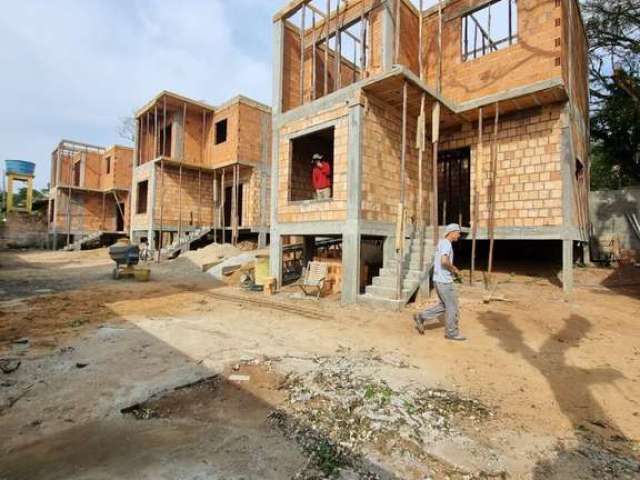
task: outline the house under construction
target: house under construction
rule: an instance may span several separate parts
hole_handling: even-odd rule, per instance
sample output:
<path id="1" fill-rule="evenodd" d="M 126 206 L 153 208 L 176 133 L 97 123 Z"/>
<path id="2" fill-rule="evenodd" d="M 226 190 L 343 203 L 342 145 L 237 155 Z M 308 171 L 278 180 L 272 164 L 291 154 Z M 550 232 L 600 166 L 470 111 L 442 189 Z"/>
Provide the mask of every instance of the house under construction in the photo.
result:
<path id="1" fill-rule="evenodd" d="M 126 235 L 128 231 L 129 201 L 133 152 L 132 148 L 116 145 L 108 148 L 72 141 L 62 140 L 53 152 L 51 158 L 51 183 L 48 204 L 48 229 L 52 248 L 56 249 L 63 246 L 67 248 L 80 248 L 90 242 L 100 242 L 102 238 L 111 239 Z"/>
<path id="2" fill-rule="evenodd" d="M 270 107 L 244 97 L 239 96 L 222 105 L 216 107 L 169 92 L 163 91 L 136 113 L 137 132 L 138 132 L 132 183 L 132 196 L 131 237 L 134 242 L 146 241 L 152 251 L 172 256 L 207 235 L 213 235 L 215 240 L 236 243 L 241 236 L 258 235 L 260 245 L 265 245 L 268 233 L 271 115 Z"/>
<path id="3" fill-rule="evenodd" d="M 303 235 L 310 250 L 318 237 L 341 239 L 342 302 L 361 302 L 398 308 L 425 285 L 433 247 L 446 223 L 457 222 L 470 230 L 472 273 L 475 268 L 476 240 L 490 240 L 489 269 L 495 240 L 554 240 L 562 244 L 564 287 L 571 290 L 574 247 L 587 242 L 588 142 L 587 44 L 579 4 L 576 0 L 451 0 L 426 4 L 416 0 L 293 0 L 273 17 L 274 71 L 271 215 L 271 275 L 282 281 L 282 237 Z M 316 152 L 323 153 L 333 167 L 333 186 L 331 199 L 315 200 L 309 182 L 309 157 Z M 379 268 L 363 269 L 363 251 L 372 242 L 382 245 Z"/>

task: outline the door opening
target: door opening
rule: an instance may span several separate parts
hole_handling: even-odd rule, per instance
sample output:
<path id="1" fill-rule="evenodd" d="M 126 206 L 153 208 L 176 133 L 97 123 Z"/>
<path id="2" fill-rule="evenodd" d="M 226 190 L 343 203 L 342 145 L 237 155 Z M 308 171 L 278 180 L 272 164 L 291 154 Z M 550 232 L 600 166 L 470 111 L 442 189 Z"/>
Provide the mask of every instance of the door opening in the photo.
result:
<path id="1" fill-rule="evenodd" d="M 438 218 L 440 226 L 452 223 L 457 223 L 463 226 L 470 226 L 470 147 L 465 147 L 459 149 L 440 151 L 438 158 Z"/>

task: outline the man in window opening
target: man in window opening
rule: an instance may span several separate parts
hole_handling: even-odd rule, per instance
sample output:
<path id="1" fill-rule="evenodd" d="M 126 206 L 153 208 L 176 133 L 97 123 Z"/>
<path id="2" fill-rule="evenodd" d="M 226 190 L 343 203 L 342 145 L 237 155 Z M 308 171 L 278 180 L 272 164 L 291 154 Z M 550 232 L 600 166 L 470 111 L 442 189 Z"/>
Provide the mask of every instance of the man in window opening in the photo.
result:
<path id="1" fill-rule="evenodd" d="M 424 334 L 425 321 L 435 320 L 441 314 L 446 314 L 445 333 L 445 338 L 449 340 L 460 341 L 467 339 L 459 333 L 459 320 L 458 297 L 453 277 L 460 277 L 460 272 L 453 262 L 454 255 L 452 246 L 452 242 L 457 242 L 461 236 L 461 230 L 459 224 L 451 224 L 446 227 L 444 238 L 439 241 L 434 257 L 434 268 L 433 279 L 436 291 L 439 299 L 439 303 L 414 316 L 417 332 Z"/>
<path id="2" fill-rule="evenodd" d="M 319 153 L 315 153 L 312 158 L 313 169 L 312 172 L 312 182 L 315 192 L 317 200 L 331 199 L 331 167 L 328 162 L 325 161 L 323 155 Z"/>

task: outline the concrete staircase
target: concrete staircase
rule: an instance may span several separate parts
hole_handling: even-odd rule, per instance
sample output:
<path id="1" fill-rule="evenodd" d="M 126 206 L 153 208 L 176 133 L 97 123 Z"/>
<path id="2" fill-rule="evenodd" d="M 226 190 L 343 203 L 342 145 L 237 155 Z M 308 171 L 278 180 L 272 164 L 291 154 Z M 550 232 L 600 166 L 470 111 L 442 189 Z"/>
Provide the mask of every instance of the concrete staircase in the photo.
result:
<path id="1" fill-rule="evenodd" d="M 205 236 L 211 231 L 211 227 L 201 227 L 186 234 L 177 239 L 161 251 L 161 255 L 168 258 L 172 258 L 185 251 L 189 251 L 192 243 L 203 238 Z"/>
<path id="2" fill-rule="evenodd" d="M 83 246 L 91 242 L 99 240 L 103 236 L 103 232 L 99 231 L 92 234 L 83 237 L 68 245 L 63 248 L 64 251 L 72 251 L 81 250 Z"/>
<path id="3" fill-rule="evenodd" d="M 359 297 L 359 303 L 378 308 L 382 308 L 397 311 L 401 309 L 411 298 L 415 294 L 424 278 L 431 268 L 433 247 L 428 240 L 422 246 L 419 238 L 412 237 L 405 241 L 402 275 L 402 292 L 399 300 L 397 293 L 397 282 L 398 262 L 394 255 L 385 256 L 383 268 L 379 271 L 379 276 L 373 278 L 372 285 L 366 287 L 365 294 Z M 421 265 L 421 252 L 423 253 Z"/>

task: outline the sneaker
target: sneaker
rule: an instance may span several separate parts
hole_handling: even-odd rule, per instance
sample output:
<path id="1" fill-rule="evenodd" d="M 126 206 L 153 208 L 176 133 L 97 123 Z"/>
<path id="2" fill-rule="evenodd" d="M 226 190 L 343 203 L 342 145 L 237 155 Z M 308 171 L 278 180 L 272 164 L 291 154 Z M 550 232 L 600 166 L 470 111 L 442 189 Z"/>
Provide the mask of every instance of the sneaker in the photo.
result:
<path id="1" fill-rule="evenodd" d="M 424 328 L 423 321 L 419 314 L 415 314 L 414 317 L 415 327 L 419 334 L 422 335 L 424 334 Z"/>
<path id="2" fill-rule="evenodd" d="M 466 341 L 467 339 L 465 336 L 458 334 L 459 335 L 451 336 L 446 335 L 445 338 L 445 339 L 453 341 Z"/>

